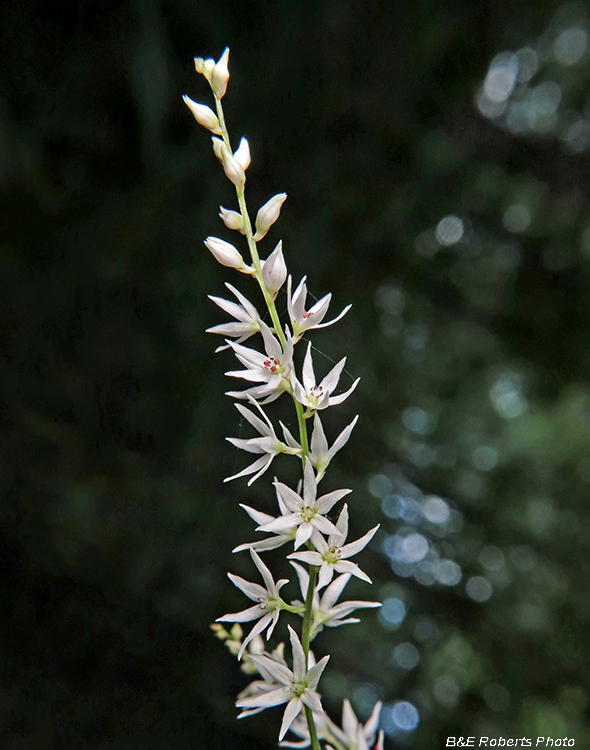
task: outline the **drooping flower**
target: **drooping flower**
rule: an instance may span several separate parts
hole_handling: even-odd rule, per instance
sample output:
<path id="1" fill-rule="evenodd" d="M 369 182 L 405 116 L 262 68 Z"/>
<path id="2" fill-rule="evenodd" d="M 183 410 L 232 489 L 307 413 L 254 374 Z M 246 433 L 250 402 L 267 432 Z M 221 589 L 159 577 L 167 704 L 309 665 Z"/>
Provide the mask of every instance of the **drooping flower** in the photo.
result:
<path id="1" fill-rule="evenodd" d="M 230 284 L 226 282 L 226 287 L 238 298 L 239 304 L 216 296 L 208 295 L 213 302 L 226 312 L 234 317 L 238 322 L 232 323 L 220 324 L 207 329 L 206 332 L 214 333 L 228 337 L 238 337 L 236 343 L 241 343 L 254 334 L 260 331 L 259 321 L 260 317 L 257 310 L 248 299 Z M 230 344 L 226 344 L 217 348 L 216 353 L 230 348 Z"/>
<path id="2" fill-rule="evenodd" d="M 264 655 L 253 655 L 249 657 L 258 668 L 266 670 L 274 680 L 277 687 L 273 690 L 262 692 L 260 694 L 238 700 L 236 706 L 243 709 L 262 709 L 287 703 L 283 717 L 279 735 L 281 741 L 294 720 L 301 712 L 305 706 L 318 713 L 323 713 L 323 709 L 319 695 L 316 688 L 322 673 L 330 657 L 326 655 L 315 665 L 307 669 L 305 653 L 297 635 L 291 626 L 288 626 L 293 654 L 293 670 L 274 660 Z"/>
<path id="3" fill-rule="evenodd" d="M 327 441 L 320 418 L 317 411 L 314 416 L 314 423 L 310 447 L 310 451 L 309 456 L 312 463 L 317 472 L 317 481 L 319 482 L 324 475 L 327 467 L 334 456 L 348 441 L 351 433 L 358 419 L 358 414 L 354 419 L 340 434 L 329 449 Z"/>
<path id="4" fill-rule="evenodd" d="M 335 503 L 351 492 L 349 489 L 337 490 L 317 498 L 317 485 L 311 462 L 306 459 L 304 468 L 303 497 L 283 483 L 275 481 L 274 483 L 278 497 L 291 512 L 258 527 L 258 531 L 282 532 L 297 526 L 295 541 L 295 550 L 310 539 L 314 530 L 321 533 L 341 535 L 339 529 L 325 517 Z"/>
<path id="5" fill-rule="evenodd" d="M 325 590 L 320 599 L 317 585 L 314 594 L 312 608 L 312 620 L 310 632 L 310 640 L 325 627 L 336 627 L 346 624 L 359 623 L 359 618 L 352 618 L 348 617 L 354 610 L 362 608 L 376 608 L 382 606 L 380 602 L 372 602 L 356 600 L 335 604 L 351 577 L 351 574 L 344 574 L 337 577 Z M 298 562 L 290 561 L 297 573 L 303 598 L 305 600 L 309 583 L 309 574 Z M 296 600 L 290 603 L 297 607 L 304 606 L 302 601 Z"/>
<path id="6" fill-rule="evenodd" d="M 317 551 L 310 551 L 296 552 L 288 555 L 288 559 L 295 559 L 316 566 L 320 566 L 318 585 L 318 591 L 331 582 L 334 572 L 351 574 L 371 584 L 371 579 L 356 564 L 347 560 L 363 549 L 370 541 L 380 526 L 376 526 L 355 542 L 345 544 L 348 531 L 348 506 L 344 504 L 336 525 L 340 535 L 329 535 L 327 543 L 323 536 L 317 532 L 312 534 L 311 540 Z"/>
<path id="7" fill-rule="evenodd" d="M 243 476 L 254 475 L 248 482 L 248 487 L 267 470 L 275 456 L 282 452 L 294 455 L 300 452 L 300 449 L 291 447 L 278 439 L 271 421 L 257 402 L 250 396 L 249 402 L 258 409 L 263 419 L 258 418 L 251 410 L 240 404 L 234 404 L 242 416 L 260 433 L 260 437 L 247 439 L 237 438 L 225 438 L 233 445 L 247 452 L 264 455 L 253 463 L 235 475 L 225 478 L 224 483 Z"/>
<path id="8" fill-rule="evenodd" d="M 288 277 L 287 284 L 287 307 L 293 330 L 294 341 L 297 342 L 306 331 L 314 329 L 324 328 L 335 323 L 343 317 L 350 308 L 350 304 L 346 306 L 342 312 L 334 319 L 325 323 L 321 323 L 327 312 L 331 298 L 331 293 L 326 295 L 313 305 L 308 312 L 305 308 L 306 297 L 307 295 L 306 279 L 305 275 L 293 294 L 291 294 L 291 276 Z"/>
<path id="9" fill-rule="evenodd" d="M 342 403 L 355 389 L 361 378 L 356 379 L 351 387 L 344 393 L 337 396 L 331 395 L 338 385 L 339 379 L 346 362 L 346 356 L 340 361 L 317 386 L 313 365 L 313 361 L 311 352 L 312 344 L 309 342 L 302 369 L 303 386 L 295 376 L 293 386 L 295 398 L 302 404 L 307 407 L 309 417 L 314 410 L 321 410 Z"/>
<path id="10" fill-rule="evenodd" d="M 288 583 L 288 579 L 282 579 L 275 583 L 271 573 L 254 550 L 250 550 L 252 558 L 264 581 L 266 588 L 254 583 L 249 582 L 238 576 L 228 573 L 230 580 L 247 596 L 257 604 L 241 612 L 228 614 L 216 619 L 216 622 L 248 622 L 258 619 L 259 621 L 244 640 L 237 658 L 241 659 L 243 652 L 250 641 L 267 628 L 267 640 L 269 639 L 279 618 L 281 603 L 279 592 L 282 586 Z"/>
<path id="11" fill-rule="evenodd" d="M 293 342 L 289 335 L 284 351 L 279 341 L 273 335 L 270 329 L 263 321 L 259 321 L 260 330 L 265 345 L 266 355 L 237 343 L 227 341 L 240 361 L 247 369 L 243 370 L 225 372 L 227 376 L 239 378 L 262 384 L 243 391 L 235 392 L 231 391 L 226 394 L 239 399 L 245 399 L 250 396 L 255 399 L 265 399 L 261 402 L 265 404 L 277 399 L 285 390 L 290 390 L 293 365 Z"/>

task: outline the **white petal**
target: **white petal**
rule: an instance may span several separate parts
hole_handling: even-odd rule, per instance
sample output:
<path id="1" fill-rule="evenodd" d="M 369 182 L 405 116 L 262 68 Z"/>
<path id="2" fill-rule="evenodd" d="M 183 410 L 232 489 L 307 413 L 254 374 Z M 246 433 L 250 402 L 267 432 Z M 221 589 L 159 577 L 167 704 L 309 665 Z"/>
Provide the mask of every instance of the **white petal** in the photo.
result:
<path id="1" fill-rule="evenodd" d="M 342 554 L 342 558 L 346 559 L 352 557 L 365 547 L 370 541 L 378 529 L 380 525 L 378 525 L 365 534 L 364 536 L 354 542 L 344 545 L 341 550 Z"/>
<path id="2" fill-rule="evenodd" d="M 302 703 L 300 698 L 292 698 L 287 705 L 283 717 L 279 737 L 279 741 L 282 740 L 295 718 L 298 716 L 302 709 Z"/>
<path id="3" fill-rule="evenodd" d="M 292 627 L 288 625 L 289 634 L 292 648 L 293 662 L 293 673 L 295 682 L 299 682 L 303 680 L 307 670 L 305 654 L 300 641 L 296 633 Z"/>

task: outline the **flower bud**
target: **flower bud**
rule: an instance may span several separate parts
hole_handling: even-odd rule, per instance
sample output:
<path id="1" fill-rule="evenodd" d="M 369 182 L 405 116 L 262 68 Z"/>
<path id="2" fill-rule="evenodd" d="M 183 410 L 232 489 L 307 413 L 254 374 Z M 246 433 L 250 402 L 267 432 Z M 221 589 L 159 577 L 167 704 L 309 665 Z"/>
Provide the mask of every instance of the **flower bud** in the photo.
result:
<path id="1" fill-rule="evenodd" d="M 219 126 L 219 122 L 217 117 L 211 108 L 206 105 L 200 104 L 195 102 L 185 95 L 183 99 L 186 105 L 188 106 L 198 123 L 215 134 L 221 134 L 222 130 Z"/>
<path id="2" fill-rule="evenodd" d="M 234 158 L 239 162 L 245 172 L 251 162 L 249 146 L 247 139 L 244 137 L 242 137 L 238 148 L 234 154 Z"/>
<path id="3" fill-rule="evenodd" d="M 202 73 L 205 77 L 210 84 L 211 82 L 211 78 L 213 70 L 215 65 L 215 61 L 210 58 L 203 61 L 203 66 Z"/>
<path id="4" fill-rule="evenodd" d="M 246 179 L 243 167 L 240 163 L 230 152 L 224 144 L 221 148 L 221 158 L 224 171 L 229 180 L 238 188 L 243 189 Z"/>
<path id="5" fill-rule="evenodd" d="M 229 48 L 226 48 L 221 57 L 212 70 L 210 83 L 214 93 L 220 99 L 225 95 L 229 78 L 228 64 L 229 52 Z"/>
<path id="6" fill-rule="evenodd" d="M 255 224 L 256 228 L 256 232 L 253 239 L 257 242 L 265 236 L 271 226 L 279 218 L 281 207 L 287 197 L 287 193 L 282 193 L 276 195 L 260 208 L 257 215 Z"/>
<path id="7" fill-rule="evenodd" d="M 245 228 L 243 218 L 241 214 L 232 210 L 228 210 L 221 206 L 220 207 L 220 217 L 228 229 L 236 230 L 245 235 Z"/>
<path id="8" fill-rule="evenodd" d="M 209 237 L 203 242 L 219 263 L 227 267 L 232 267 L 238 269 L 245 265 L 242 257 L 236 248 L 230 243 L 215 237 Z"/>
<path id="9" fill-rule="evenodd" d="M 224 146 L 224 141 L 220 138 L 212 137 L 213 147 L 214 153 L 217 158 L 222 161 L 221 151 Z"/>
<path id="10" fill-rule="evenodd" d="M 279 242 L 267 260 L 262 263 L 262 276 L 264 284 L 268 292 L 272 294 L 274 298 L 286 280 L 287 274 L 287 270 L 282 250 L 282 241 Z"/>
<path id="11" fill-rule="evenodd" d="M 203 74 L 204 59 L 195 57 L 194 59 L 194 63 L 195 67 L 197 73 L 202 74 Z"/>

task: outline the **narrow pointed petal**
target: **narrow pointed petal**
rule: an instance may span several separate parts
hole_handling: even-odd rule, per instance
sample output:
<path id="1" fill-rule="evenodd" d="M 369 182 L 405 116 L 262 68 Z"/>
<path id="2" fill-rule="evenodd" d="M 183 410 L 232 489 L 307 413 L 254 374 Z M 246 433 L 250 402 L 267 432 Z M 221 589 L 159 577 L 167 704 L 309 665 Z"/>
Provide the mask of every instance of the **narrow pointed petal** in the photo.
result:
<path id="1" fill-rule="evenodd" d="M 288 559 L 294 559 L 306 563 L 310 565 L 318 566 L 322 565 L 322 557 L 317 552 L 309 551 L 300 552 L 292 553 L 287 556 Z"/>
<path id="2" fill-rule="evenodd" d="M 342 561 L 342 560 L 338 562 L 334 566 L 338 572 L 351 574 L 369 583 L 372 583 L 370 577 L 360 569 L 358 565 L 346 560 Z"/>
<path id="3" fill-rule="evenodd" d="M 341 403 L 347 399 L 355 389 L 359 382 L 360 382 L 360 378 L 357 378 L 354 382 L 352 386 L 344 393 L 334 397 L 330 396 L 330 406 L 337 405 Z"/>
<path id="4" fill-rule="evenodd" d="M 324 562 L 320 569 L 318 581 L 318 590 L 323 588 L 330 583 L 332 579 L 334 574 L 335 565 Z"/>
<path id="5" fill-rule="evenodd" d="M 335 503 L 353 491 L 350 489 L 342 489 L 333 491 L 322 496 L 317 500 L 315 506 L 319 513 L 324 514 L 330 511 Z M 340 536 L 340 532 L 337 530 L 338 535 Z"/>
<path id="6" fill-rule="evenodd" d="M 239 576 L 229 573 L 228 576 L 234 585 L 238 588 L 249 598 L 254 601 L 266 600 L 268 591 L 258 584 L 247 581 Z"/>
<path id="7" fill-rule="evenodd" d="M 364 536 L 354 542 L 344 545 L 341 550 L 343 559 L 350 558 L 366 547 L 373 537 L 380 525 L 378 525 L 365 534 Z"/>
<path id="8" fill-rule="evenodd" d="M 263 694 L 240 700 L 236 703 L 236 707 L 241 708 L 253 708 L 260 707 L 267 708 L 286 703 L 292 696 L 292 691 L 288 688 L 285 687 Z M 256 659 L 253 657 L 250 658 L 256 663 Z"/>
<path id="9" fill-rule="evenodd" d="M 256 477 L 249 481 L 249 486 L 257 478 L 268 469 L 273 459 L 273 455 L 265 455 L 256 461 L 248 467 L 240 472 L 224 479 L 224 483 L 239 478 L 243 476 L 247 476 L 255 472 L 259 472 Z"/>
<path id="10" fill-rule="evenodd" d="M 342 727 L 346 735 L 351 738 L 355 736 L 358 728 L 359 723 L 348 699 L 344 699 L 343 704 L 342 723 Z"/>
<path id="11" fill-rule="evenodd" d="M 239 504 L 255 522 L 260 525 L 266 523 L 271 522 L 275 518 L 270 515 L 257 510 L 250 507 L 244 504 Z"/>
<path id="12" fill-rule="evenodd" d="M 309 342 L 302 369 L 302 376 L 304 388 L 309 391 L 311 388 L 315 387 L 316 383 L 315 375 L 313 367 L 313 362 L 311 352 L 312 344 Z"/>
<path id="13" fill-rule="evenodd" d="M 302 681 L 307 671 L 305 654 L 300 641 L 296 633 L 292 627 L 288 624 L 288 629 L 292 648 L 293 660 L 293 669 L 294 681 L 297 682 Z"/>
<path id="14" fill-rule="evenodd" d="M 274 599 L 278 594 L 271 572 L 254 550 L 251 550 L 251 556 L 263 579 L 267 590 Z"/>
<path id="15" fill-rule="evenodd" d="M 319 324 L 313 327 L 318 329 L 327 327 L 337 322 L 351 309 L 352 305 L 348 304 L 337 317 L 328 322 Z"/>
<path id="16" fill-rule="evenodd" d="M 249 622 L 260 618 L 264 616 L 265 612 L 261 609 L 259 605 L 255 605 L 247 609 L 237 613 L 230 613 L 216 619 L 216 622 Z"/>
<path id="17" fill-rule="evenodd" d="M 289 702 L 284 712 L 279 735 L 279 741 L 281 741 L 287 732 L 292 723 L 301 711 L 303 706 L 300 698 L 292 698 Z"/>
<path id="18" fill-rule="evenodd" d="M 321 676 L 331 656 L 326 655 L 314 666 L 307 672 L 307 679 L 309 688 L 315 690 Z"/>
<path id="19" fill-rule="evenodd" d="M 322 597 L 321 602 L 321 608 L 324 610 L 331 610 L 335 604 L 350 579 L 351 575 L 341 575 L 327 588 Z"/>
<path id="20" fill-rule="evenodd" d="M 272 622 L 272 615 L 267 612 L 252 629 L 248 635 L 244 640 L 238 654 L 238 660 L 241 660 L 242 656 L 248 645 L 256 636 L 263 632 L 266 627 Z"/>
<path id="21" fill-rule="evenodd" d="M 301 523 L 298 528 L 296 533 L 295 542 L 294 548 L 297 549 L 303 544 L 308 541 L 311 536 L 312 532 L 312 527 L 311 523 Z"/>
<path id="22" fill-rule="evenodd" d="M 278 533 L 287 531 L 300 524 L 301 524 L 301 518 L 299 514 L 290 514 L 285 516 L 281 516 L 273 521 L 269 523 L 257 527 L 257 531 Z"/>
<path id="23" fill-rule="evenodd" d="M 310 447 L 311 451 L 314 455 L 323 456 L 328 454 L 328 444 L 320 417 L 317 413 L 314 416 L 314 423 Z"/>
<path id="24" fill-rule="evenodd" d="M 319 386 L 322 386 L 324 390 L 331 392 L 337 387 L 341 374 L 346 362 L 346 357 L 339 361 L 335 366 L 321 382 Z"/>

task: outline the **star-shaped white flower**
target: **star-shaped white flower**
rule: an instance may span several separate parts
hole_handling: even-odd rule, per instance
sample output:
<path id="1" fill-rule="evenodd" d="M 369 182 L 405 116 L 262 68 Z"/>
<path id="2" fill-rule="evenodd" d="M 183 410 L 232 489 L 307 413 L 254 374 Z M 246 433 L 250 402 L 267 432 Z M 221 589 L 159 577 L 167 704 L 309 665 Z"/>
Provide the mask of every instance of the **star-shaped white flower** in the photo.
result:
<path id="1" fill-rule="evenodd" d="M 325 590 L 320 600 L 317 586 L 314 592 L 312 608 L 312 621 L 310 633 L 310 640 L 325 627 L 336 627 L 346 624 L 359 623 L 359 618 L 347 618 L 354 610 L 362 608 L 374 608 L 382 606 L 380 602 L 372 602 L 356 600 L 335 604 L 351 577 L 349 573 L 337 577 Z M 292 560 L 291 564 L 297 573 L 303 598 L 305 600 L 309 583 L 309 573 L 300 565 Z M 304 606 L 303 602 L 296 600 L 290 603 L 296 607 Z"/>
<path id="2" fill-rule="evenodd" d="M 346 503 L 342 509 L 336 525 L 339 535 L 330 534 L 327 542 L 321 534 L 314 532 L 310 538 L 317 551 L 296 552 L 288 555 L 288 559 L 295 559 L 316 566 L 320 566 L 318 585 L 318 590 L 329 584 L 333 577 L 335 571 L 341 573 L 349 573 L 371 584 L 371 578 L 356 565 L 347 559 L 356 554 L 366 546 L 379 528 L 379 524 L 355 542 L 344 544 L 348 533 L 348 512 Z"/>
<path id="3" fill-rule="evenodd" d="M 292 628 L 288 625 L 293 655 L 293 670 L 265 655 L 253 655 L 249 657 L 259 670 L 265 669 L 274 680 L 277 685 L 276 689 L 236 701 L 236 706 L 246 710 L 271 707 L 287 703 L 283 717 L 278 740 L 282 740 L 294 720 L 302 712 L 304 705 L 316 712 L 323 713 L 323 709 L 319 695 L 316 688 L 322 673 L 330 657 L 326 655 L 315 665 L 307 669 L 305 653 L 297 635 Z"/>
<path id="4" fill-rule="evenodd" d="M 257 454 L 264 454 L 263 456 L 235 475 L 225 478 L 224 482 L 252 474 L 255 474 L 248 482 L 248 487 L 267 470 L 275 456 L 281 453 L 296 455 L 301 449 L 292 445 L 294 441 L 287 429 L 280 423 L 285 434 L 286 443 L 280 441 L 277 437 L 272 423 L 255 399 L 249 396 L 249 400 L 260 412 L 264 420 L 259 419 L 252 411 L 240 404 L 235 404 L 241 415 L 260 433 L 261 437 L 248 439 L 236 438 L 225 438 L 233 445 L 245 451 Z"/>
<path id="5" fill-rule="evenodd" d="M 256 309 L 249 300 L 230 284 L 226 282 L 226 287 L 235 295 L 240 304 L 215 296 L 209 295 L 209 298 L 223 310 L 234 317 L 237 322 L 232 322 L 224 324 L 220 324 L 207 329 L 206 332 L 218 334 L 228 337 L 237 337 L 236 343 L 240 344 L 254 334 L 260 331 L 260 317 Z M 216 348 L 215 353 L 231 348 L 229 344 Z"/>
<path id="6" fill-rule="evenodd" d="M 254 583 L 249 582 L 238 576 L 228 573 L 230 580 L 247 596 L 257 604 L 241 612 L 229 614 L 217 618 L 216 622 L 248 622 L 258 619 L 259 621 L 244 640 L 237 658 L 241 659 L 243 653 L 249 642 L 258 634 L 264 631 L 268 627 L 266 636 L 268 641 L 278 620 L 281 608 L 281 601 L 279 594 L 281 587 L 288 583 L 288 579 L 282 579 L 275 583 L 271 573 L 254 550 L 250 550 L 251 556 L 263 579 L 266 588 Z"/>
<path id="7" fill-rule="evenodd" d="M 275 481 L 277 496 L 291 512 L 258 527 L 258 531 L 279 532 L 289 530 L 294 526 L 298 526 L 295 539 L 295 550 L 311 538 L 314 530 L 326 534 L 340 534 L 339 530 L 325 516 L 337 502 L 352 490 L 346 489 L 333 491 L 317 499 L 317 485 L 311 462 L 306 459 L 304 470 L 303 497 L 282 483 Z"/>
<path id="8" fill-rule="evenodd" d="M 297 342 L 306 331 L 314 329 L 324 328 L 335 323 L 343 317 L 352 305 L 347 305 L 341 313 L 334 319 L 326 323 L 322 323 L 328 309 L 332 294 L 327 294 L 312 306 L 309 311 L 305 310 L 305 305 L 307 293 L 307 288 L 305 283 L 306 277 L 303 278 L 293 294 L 291 294 L 292 280 L 290 275 L 287 281 L 287 307 L 293 330 L 294 342 Z"/>
<path id="9" fill-rule="evenodd" d="M 337 396 L 331 395 L 338 385 L 339 379 L 346 362 L 346 356 L 341 360 L 317 386 L 313 365 L 311 350 L 312 344 L 309 342 L 302 369 L 303 386 L 295 376 L 293 380 L 294 397 L 302 404 L 308 408 L 308 417 L 312 411 L 319 410 L 342 403 L 355 389 L 361 378 L 356 379 L 352 386 L 344 393 Z"/>
<path id="10" fill-rule="evenodd" d="M 334 456 L 348 441 L 358 418 L 358 414 L 351 423 L 343 430 L 335 441 L 331 448 L 329 448 L 321 420 L 317 412 L 314 414 L 314 425 L 311 440 L 309 457 L 313 465 L 317 472 L 317 481 L 320 481 L 324 475 L 327 467 Z"/>
<path id="11" fill-rule="evenodd" d="M 349 701 L 346 698 L 343 703 L 342 722 L 342 730 L 336 724 L 331 727 L 333 733 L 340 744 L 347 748 L 353 748 L 356 750 L 369 750 L 370 745 L 374 742 L 377 731 L 382 704 L 379 700 L 375 705 L 368 721 L 364 725 L 358 721 Z"/>
<path id="12" fill-rule="evenodd" d="M 250 396 L 255 399 L 265 399 L 261 402 L 265 404 L 277 399 L 286 390 L 291 390 L 291 378 L 293 366 L 293 342 L 289 334 L 284 351 L 279 341 L 273 335 L 270 329 L 263 321 L 259 321 L 260 331 L 263 337 L 266 355 L 235 342 L 227 341 L 240 361 L 247 369 L 243 370 L 225 372 L 227 376 L 239 378 L 262 384 L 243 391 L 236 392 L 230 391 L 225 394 L 240 399 L 245 399 Z"/>

